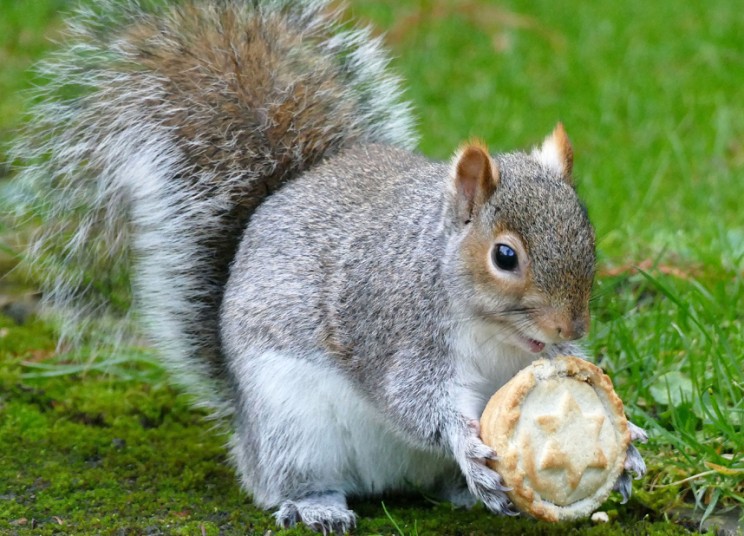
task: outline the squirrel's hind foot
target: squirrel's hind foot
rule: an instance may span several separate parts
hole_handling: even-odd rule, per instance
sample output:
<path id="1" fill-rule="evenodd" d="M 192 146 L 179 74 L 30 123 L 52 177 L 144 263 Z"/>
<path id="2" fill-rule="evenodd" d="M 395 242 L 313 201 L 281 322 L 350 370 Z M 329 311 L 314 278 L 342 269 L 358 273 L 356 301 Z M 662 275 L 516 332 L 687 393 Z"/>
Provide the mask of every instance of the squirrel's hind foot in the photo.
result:
<path id="1" fill-rule="evenodd" d="M 324 535 L 336 535 L 341 536 L 356 526 L 356 516 L 347 506 L 344 495 L 337 492 L 314 493 L 297 500 L 289 500 L 282 503 L 279 509 L 274 515 L 278 525 L 282 528 L 290 528 L 301 522 L 311 529 Z"/>
<path id="2" fill-rule="evenodd" d="M 436 494 L 437 499 L 451 503 L 454 507 L 470 509 L 476 505 L 478 500 L 471 492 L 463 474 L 459 471 L 445 478 L 437 489 Z"/>

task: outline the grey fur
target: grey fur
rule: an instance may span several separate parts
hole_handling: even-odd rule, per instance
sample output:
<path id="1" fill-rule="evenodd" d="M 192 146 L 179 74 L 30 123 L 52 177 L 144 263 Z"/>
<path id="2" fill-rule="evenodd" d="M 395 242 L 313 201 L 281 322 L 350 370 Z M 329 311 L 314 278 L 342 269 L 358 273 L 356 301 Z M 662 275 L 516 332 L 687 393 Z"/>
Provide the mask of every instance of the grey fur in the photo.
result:
<path id="1" fill-rule="evenodd" d="M 325 0 L 251 2 L 235 0 L 142 3 L 134 0 L 106 0 L 81 9 L 69 21 L 67 43 L 38 68 L 51 81 L 40 90 L 28 127 L 14 148 L 14 155 L 24 163 L 19 177 L 24 191 L 17 203 L 20 220 L 42 214 L 46 224 L 26 257 L 33 272 L 45 274 L 44 297 L 67 322 L 67 334 L 75 338 L 90 319 L 135 317 L 159 348 L 177 381 L 196 394 L 196 401 L 221 415 L 232 410 L 224 395 L 216 313 L 231 260 L 245 222 L 262 199 L 283 182 L 345 146 L 367 142 L 383 142 L 411 148 L 415 143 L 409 106 L 401 100 L 398 79 L 387 70 L 387 57 L 368 30 L 343 30 Z M 117 321 L 105 325 L 132 328 L 132 322 Z"/>
<path id="2" fill-rule="evenodd" d="M 632 477 L 628 472 L 624 472 L 618 479 L 613 488 L 614 491 L 618 491 L 622 497 L 621 503 L 623 504 L 627 503 L 630 498 L 632 491 Z"/>
<path id="3" fill-rule="evenodd" d="M 629 423 L 629 428 L 631 436 L 631 441 L 637 441 L 641 443 L 645 443 L 648 441 L 648 437 L 647 432 L 636 425 L 632 423 Z"/>
<path id="4" fill-rule="evenodd" d="M 342 457 L 333 468 L 311 470 L 290 451 L 263 453 L 280 444 L 313 448 L 343 414 L 314 415 L 325 423 L 314 432 L 301 424 L 301 417 L 285 409 L 273 414 L 265 398 L 273 396 L 254 380 L 278 373 L 262 370 L 283 361 L 260 357 L 268 355 L 291 356 L 328 372 L 328 377 L 346 378 L 350 388 L 370 405 L 368 421 L 381 420 L 411 451 L 435 453 L 458 463 L 472 494 L 495 512 L 510 513 L 501 478 L 482 463 L 496 454 L 481 442 L 474 421 L 481 414 L 462 415 L 451 390 L 458 384 L 458 361 L 464 358 L 454 342 L 456 331 L 481 317 L 481 303 L 491 304 L 490 318 L 516 325 L 529 321 L 529 313 L 507 318 L 498 308 L 513 308 L 495 288 L 490 295 L 476 295 L 459 248 L 465 236 L 483 226 L 505 225 L 523 234 L 531 251 L 548 257 L 548 269 L 535 261 L 535 276 L 549 279 L 551 295 L 569 297 L 584 303 L 593 275 L 593 234 L 574 191 L 522 152 L 498 157 L 502 180 L 495 194 L 471 223 L 465 225 L 453 218 L 450 166 L 384 145 L 365 145 L 344 151 L 286 185 L 262 204 L 251 219 L 234 262 L 223 302 L 221 326 L 224 353 L 235 379 L 239 413 L 234 451 L 246 485 L 260 505 L 275 506 L 298 495 L 319 494 L 326 490 L 365 495 L 376 491 L 354 468 L 362 464 L 380 468 L 396 460 Z M 303 407 L 326 394 L 313 390 L 308 396 L 288 386 L 284 404 Z M 442 479 L 450 468 L 433 459 L 428 471 Z M 563 342 L 545 351 L 580 354 L 579 348 Z M 491 379 L 486 391 L 492 393 L 500 386 L 499 379 Z M 282 441 L 265 443 L 262 438 L 280 433 Z M 561 226 L 550 226 L 550 216 L 560 215 Z M 544 235 L 532 231 L 526 217 L 531 219 Z M 505 351 L 521 355 L 520 350 L 503 343 Z M 564 260 L 565 250 L 577 254 Z M 577 281 L 564 274 L 581 274 Z"/>
<path id="5" fill-rule="evenodd" d="M 646 466 L 644 461 L 636 447 L 632 444 L 628 447 L 625 465 L 625 470 L 629 473 L 634 474 L 636 479 L 640 479 L 646 472 Z"/>
<path id="6" fill-rule="evenodd" d="M 286 501 L 276 513 L 275 517 L 279 526 L 283 528 L 290 528 L 301 522 L 324 535 L 342 535 L 356 526 L 356 516 L 348 509 L 345 498 L 341 493 L 327 493 L 300 499 L 293 501 Z"/>

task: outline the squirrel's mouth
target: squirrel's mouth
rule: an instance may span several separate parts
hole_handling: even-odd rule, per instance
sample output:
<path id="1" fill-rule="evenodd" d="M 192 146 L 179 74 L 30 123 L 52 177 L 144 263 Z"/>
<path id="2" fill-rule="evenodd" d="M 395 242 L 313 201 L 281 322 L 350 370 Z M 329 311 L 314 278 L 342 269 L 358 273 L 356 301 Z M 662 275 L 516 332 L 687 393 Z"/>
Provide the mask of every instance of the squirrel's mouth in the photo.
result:
<path id="1" fill-rule="evenodd" d="M 520 334 L 517 336 L 521 344 L 525 349 L 532 353 L 538 353 L 542 352 L 545 348 L 546 344 L 544 342 L 536 340 Z"/>

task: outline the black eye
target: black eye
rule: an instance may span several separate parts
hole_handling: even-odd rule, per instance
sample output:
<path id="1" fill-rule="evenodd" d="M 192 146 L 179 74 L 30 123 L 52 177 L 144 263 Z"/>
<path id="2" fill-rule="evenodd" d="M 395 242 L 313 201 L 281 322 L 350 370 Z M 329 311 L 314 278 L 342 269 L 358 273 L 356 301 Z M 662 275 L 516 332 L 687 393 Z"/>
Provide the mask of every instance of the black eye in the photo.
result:
<path id="1" fill-rule="evenodd" d="M 499 268 L 506 271 L 514 271 L 518 266 L 518 258 L 516 253 L 510 246 L 503 244 L 496 244 L 493 250 L 493 263 Z"/>

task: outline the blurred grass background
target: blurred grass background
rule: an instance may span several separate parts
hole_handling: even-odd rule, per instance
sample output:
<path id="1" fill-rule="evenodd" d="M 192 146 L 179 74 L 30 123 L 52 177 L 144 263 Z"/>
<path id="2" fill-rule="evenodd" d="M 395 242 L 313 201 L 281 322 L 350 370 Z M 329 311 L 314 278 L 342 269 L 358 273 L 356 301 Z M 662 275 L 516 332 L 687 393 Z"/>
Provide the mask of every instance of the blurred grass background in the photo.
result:
<path id="1" fill-rule="evenodd" d="M 575 178 L 597 229 L 600 259 L 590 346 L 598 362 L 610 372 L 633 420 L 650 430 L 652 440 L 642 450 L 651 472 L 635 489 L 636 498 L 630 507 L 611 506 L 625 526 L 647 513 L 653 520 L 676 515 L 694 505 L 696 521 L 720 515 L 735 526 L 744 502 L 744 283 L 744 38 L 744 19 L 740 2 L 729 0 L 683 3 L 670 0 L 613 2 L 547 1 L 404 0 L 375 2 L 354 0 L 346 10 L 349 17 L 371 23 L 385 35 L 418 113 L 422 152 L 436 158 L 447 158 L 462 140 L 474 135 L 485 139 L 494 151 L 531 147 L 549 133 L 557 121 L 563 121 L 575 147 Z M 179 421 L 178 442 L 198 437 L 208 456 L 196 463 L 178 507 L 152 505 L 140 511 L 185 533 L 221 525 L 207 516 L 194 525 L 201 490 L 214 484 L 215 475 L 230 479 L 220 466 L 219 442 L 166 386 L 133 349 L 129 373 L 111 356 L 102 362 L 115 362 L 106 374 L 86 373 L 56 355 L 52 331 L 43 321 L 31 319 L 20 325 L 6 317 L 0 330 L 0 423 L 0 446 L 10 453 L 19 442 L 33 449 L 0 459 L 0 480 L 11 490 L 0 498 L 0 523 L 35 517 L 47 520 L 44 531 L 55 526 L 53 514 L 84 527 L 120 526 L 121 518 L 85 526 L 86 515 L 64 502 L 84 490 L 101 511 L 116 505 L 116 492 L 95 496 L 95 488 L 115 490 L 95 479 L 125 482 L 115 467 L 77 483 L 61 478 L 68 487 L 38 486 L 38 481 L 75 462 L 86 472 L 91 448 L 73 437 L 102 421 L 110 430 L 95 430 L 98 452 L 108 451 L 113 437 L 167 437 L 174 429 L 160 430 L 161 422 Z M 37 82 L 27 68 L 53 45 L 62 27 L 59 12 L 73 5 L 65 0 L 0 1 L 0 142 L 11 142 L 25 106 L 22 91 Z M 451 514 L 415 505 L 401 514 L 406 521 L 439 533 L 478 532 L 485 513 Z M 19 250 L 17 230 L 0 217 L 0 270 L 8 272 Z M 248 511 L 228 523 L 272 524 L 233 491 L 224 507 Z M 362 504 L 357 509 L 379 519 L 366 527 L 367 532 L 394 531 L 380 508 Z M 13 305 L 13 287 L 34 285 L 12 273 L 0 286 L 5 306 Z M 13 172 L 7 164 L 0 168 L 0 204 Z M 165 498 L 170 485 L 154 479 L 149 485 Z M 164 453 L 142 453 L 141 471 Z M 24 461 L 39 457 L 50 460 L 43 471 Z M 532 525 L 499 525 L 500 529 L 527 532 Z M 168 458 L 168 464 L 190 471 L 187 461 Z M 159 423 L 142 431 L 142 413 L 156 412 L 143 421 Z M 51 412 L 34 397 L 46 391 Z M 78 394 L 61 403 L 70 388 Z"/>

